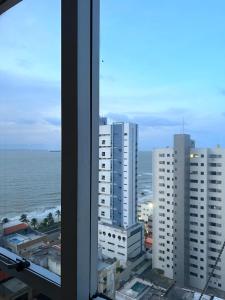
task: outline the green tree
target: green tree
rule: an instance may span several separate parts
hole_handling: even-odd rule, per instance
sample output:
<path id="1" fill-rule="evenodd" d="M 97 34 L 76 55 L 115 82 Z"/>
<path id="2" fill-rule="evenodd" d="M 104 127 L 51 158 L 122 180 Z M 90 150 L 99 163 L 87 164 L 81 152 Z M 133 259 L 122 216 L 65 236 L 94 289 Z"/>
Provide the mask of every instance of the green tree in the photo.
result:
<path id="1" fill-rule="evenodd" d="M 44 218 L 42 222 L 42 226 L 45 227 L 49 226 L 48 225 L 48 218 Z"/>
<path id="2" fill-rule="evenodd" d="M 61 211 L 59 210 L 58 209 L 55 213 L 56 217 L 57 215 L 58 221 L 59 223 L 59 219 L 61 215 Z"/>
<path id="3" fill-rule="evenodd" d="M 6 217 L 2 219 L 2 223 L 6 224 L 7 223 L 9 222 L 9 219 Z"/>
<path id="4" fill-rule="evenodd" d="M 54 220 L 53 215 L 52 213 L 49 213 L 47 217 L 48 221 L 48 225 L 50 225 L 54 224 Z"/>
<path id="5" fill-rule="evenodd" d="M 26 223 L 30 222 L 29 221 L 26 214 L 22 214 L 20 218 L 20 221 Z"/>
<path id="6" fill-rule="evenodd" d="M 33 228 L 36 229 L 38 222 L 36 218 L 32 218 L 31 221 L 31 223 L 30 223 Z"/>

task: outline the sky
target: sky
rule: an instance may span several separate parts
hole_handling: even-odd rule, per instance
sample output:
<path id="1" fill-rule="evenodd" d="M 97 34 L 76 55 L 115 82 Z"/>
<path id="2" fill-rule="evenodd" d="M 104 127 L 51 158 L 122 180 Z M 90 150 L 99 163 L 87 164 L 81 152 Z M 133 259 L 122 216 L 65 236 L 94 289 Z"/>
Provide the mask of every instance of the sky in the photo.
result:
<path id="1" fill-rule="evenodd" d="M 198 147 L 213 147 L 219 144 L 225 148 L 225 20 L 224 16 L 225 6 L 224 0 L 190 0 L 186 1 L 174 0 L 101 0 L 100 41 L 100 114 L 107 117 L 111 121 L 126 121 L 139 123 L 139 150 L 145 150 L 172 145 L 173 134 L 185 132 L 191 134 Z M 0 148 L 25 148 L 58 149 L 60 144 L 60 5 L 58 0 L 25 0 L 0 18 L 0 57 L 5 59 L 0 59 Z"/>

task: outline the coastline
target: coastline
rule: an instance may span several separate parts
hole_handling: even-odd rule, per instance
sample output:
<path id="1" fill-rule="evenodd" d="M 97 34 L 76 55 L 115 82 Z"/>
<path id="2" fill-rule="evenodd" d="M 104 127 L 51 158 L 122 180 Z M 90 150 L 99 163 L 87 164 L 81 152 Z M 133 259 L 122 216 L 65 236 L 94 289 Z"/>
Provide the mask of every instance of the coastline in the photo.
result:
<path id="1" fill-rule="evenodd" d="M 55 215 L 56 211 L 59 210 L 61 211 L 61 205 L 57 205 L 56 207 L 48 208 L 47 207 L 44 209 L 40 211 L 36 210 L 31 212 L 25 212 L 27 211 L 22 212 L 19 214 L 12 216 L 6 214 L 2 215 L 0 215 L 0 220 L 2 220 L 4 218 L 8 218 L 10 222 L 11 221 L 19 221 L 20 217 L 22 214 L 26 214 L 28 219 L 30 220 L 33 218 L 37 219 L 38 223 L 39 222 L 43 221 L 44 217 L 45 219 L 49 213 L 52 213 L 54 219 L 58 219 L 57 218 Z"/>

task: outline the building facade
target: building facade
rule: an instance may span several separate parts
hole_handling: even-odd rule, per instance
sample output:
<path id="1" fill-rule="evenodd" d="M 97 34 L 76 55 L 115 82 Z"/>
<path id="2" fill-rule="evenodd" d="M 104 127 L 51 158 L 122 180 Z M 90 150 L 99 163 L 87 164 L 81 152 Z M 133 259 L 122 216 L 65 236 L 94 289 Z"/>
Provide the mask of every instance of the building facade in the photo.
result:
<path id="1" fill-rule="evenodd" d="M 101 258 L 98 262 L 98 292 L 103 294 L 111 299 L 115 299 L 115 293 L 116 291 L 119 287 L 120 275 L 120 271 L 121 267 L 119 262 L 117 259 L 105 258 L 107 259 Z"/>
<path id="2" fill-rule="evenodd" d="M 202 289 L 205 285 L 208 277 L 213 267 L 225 240 L 225 149 L 217 148 L 210 149 L 208 148 L 197 149 L 189 135 L 184 134 L 174 135 L 174 148 L 154 149 L 153 156 L 153 192 L 154 196 L 153 231 L 153 267 L 164 270 L 165 276 L 175 279 L 178 284 L 182 286 L 188 285 Z M 209 286 L 213 288 L 217 288 L 225 291 L 225 253 L 223 253 L 210 282 Z"/>
<path id="3" fill-rule="evenodd" d="M 105 223 L 120 226 L 126 228 L 136 223 L 137 190 L 137 125 L 129 123 L 114 123 L 110 125 L 105 124 L 104 120 L 104 125 L 100 125 L 99 142 L 99 211 L 99 221 Z"/>
<path id="4" fill-rule="evenodd" d="M 144 250 L 143 240 L 144 240 L 142 224 L 137 224 L 137 125 L 130 123 L 119 123 L 107 124 L 107 119 L 103 118 L 100 120 L 99 137 L 99 194 L 98 199 L 99 209 L 98 216 L 99 220 L 98 237 L 98 242 L 104 256 L 118 259 L 124 266 L 128 259 L 136 256 Z"/>
<path id="5" fill-rule="evenodd" d="M 137 208 L 137 217 L 138 221 L 148 223 L 146 222 L 150 222 L 152 217 L 153 211 L 153 207 L 152 200 L 147 200 L 149 199 L 145 200 L 144 200 L 138 203 Z"/>
<path id="6" fill-rule="evenodd" d="M 103 224 L 99 224 L 98 229 L 98 241 L 101 248 L 102 254 L 106 257 L 112 258 L 116 258 L 120 261 L 123 266 L 126 266 L 127 260 L 134 258 L 144 251 L 144 230 L 143 225 L 137 223 L 133 225 L 126 229 L 118 226 L 107 225 Z"/>

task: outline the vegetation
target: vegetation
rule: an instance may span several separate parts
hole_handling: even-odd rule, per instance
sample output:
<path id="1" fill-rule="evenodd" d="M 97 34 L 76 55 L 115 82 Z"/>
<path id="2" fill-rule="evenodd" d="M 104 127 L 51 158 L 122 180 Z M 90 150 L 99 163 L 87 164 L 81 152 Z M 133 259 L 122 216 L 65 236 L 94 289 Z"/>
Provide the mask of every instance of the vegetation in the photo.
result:
<path id="1" fill-rule="evenodd" d="M 44 218 L 41 224 L 42 226 L 47 227 L 48 227 L 49 223 L 48 222 L 48 218 L 46 218 L 48 217 Z"/>
<path id="2" fill-rule="evenodd" d="M 48 221 L 43 221 L 38 227 L 38 231 L 39 231 L 43 233 L 56 229 L 60 229 L 61 225 L 61 222 L 55 222 L 55 223 L 51 225 L 47 225 L 46 222 Z"/>
<path id="3" fill-rule="evenodd" d="M 6 224 L 7 223 L 10 221 L 8 218 L 3 218 L 2 221 L 2 223 Z"/>
<path id="4" fill-rule="evenodd" d="M 56 217 L 57 217 L 59 223 L 59 220 L 61 216 L 61 212 L 62 211 L 58 210 L 55 212 Z"/>
<path id="5" fill-rule="evenodd" d="M 52 213 L 49 213 L 47 217 L 48 222 L 47 220 L 48 224 L 46 225 L 50 226 L 54 224 L 54 220 L 53 215 Z"/>
<path id="6" fill-rule="evenodd" d="M 36 229 L 38 224 L 38 222 L 36 218 L 32 218 L 30 224 L 34 229 Z"/>
<path id="7" fill-rule="evenodd" d="M 27 214 L 22 214 L 20 218 L 20 221 L 25 223 L 29 223 L 29 221 L 27 217 Z"/>
<path id="8" fill-rule="evenodd" d="M 38 227 L 38 231 L 43 232 L 45 232 L 59 228 L 60 228 L 61 224 L 61 222 L 55 222 L 53 216 L 52 212 L 51 214 L 50 212 L 43 220 Z"/>
<path id="9" fill-rule="evenodd" d="M 61 211 L 60 210 L 56 210 L 54 214 L 57 219 L 56 223 L 53 216 L 53 213 L 50 212 L 42 221 L 38 221 L 38 219 L 36 218 L 31 218 L 33 219 L 29 220 L 27 214 L 22 214 L 19 219 L 19 221 L 26 223 L 30 223 L 30 225 L 32 228 L 41 232 L 45 232 L 56 229 L 61 227 L 61 223 L 60 219 L 61 215 Z M 10 221 L 11 220 L 6 217 L 1 220 L 1 222 L 4 223 L 4 224 L 10 222 Z"/>
<path id="10" fill-rule="evenodd" d="M 124 270 L 122 266 L 120 266 L 116 268 L 116 272 L 118 273 L 122 273 L 123 269 Z"/>

